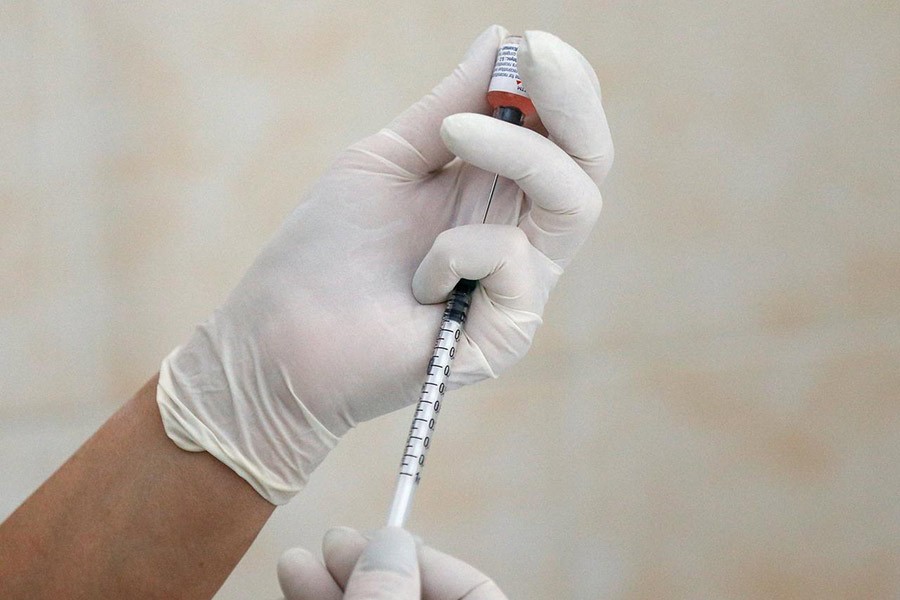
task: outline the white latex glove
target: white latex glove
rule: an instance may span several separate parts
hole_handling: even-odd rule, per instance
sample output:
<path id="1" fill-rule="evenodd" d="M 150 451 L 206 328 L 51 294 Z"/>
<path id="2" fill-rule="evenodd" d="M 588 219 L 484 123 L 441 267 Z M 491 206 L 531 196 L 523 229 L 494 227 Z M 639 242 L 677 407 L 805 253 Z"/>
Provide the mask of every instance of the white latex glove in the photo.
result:
<path id="1" fill-rule="evenodd" d="M 404 529 L 389 527 L 377 531 L 370 541 L 351 528 L 336 528 L 329 531 L 323 540 L 324 565 L 308 551 L 298 548 L 286 551 L 278 561 L 278 578 L 286 600 L 433 600 L 507 600 L 505 596 L 491 579 L 464 562 L 426 546 L 417 547 L 412 536 Z"/>
<path id="2" fill-rule="evenodd" d="M 356 424 L 415 402 L 448 294 L 459 278 L 480 280 L 453 366 L 451 385 L 458 386 L 495 376 L 519 360 L 529 348 L 549 294 L 565 266 L 588 235 L 600 212 L 601 198 L 597 187 L 611 165 L 613 151 L 595 74 L 578 51 L 548 33 L 527 31 L 519 52 L 520 73 L 550 137 L 491 118 L 485 96 L 497 50 L 507 31 L 494 25 L 479 36 L 453 74 L 384 129 L 341 153 L 253 264 L 223 306 L 198 327 L 187 343 L 174 351 L 162 362 L 157 399 L 168 436 L 184 450 L 210 452 L 249 482 L 264 498 L 279 505 L 292 497 L 342 434 Z M 480 223 L 494 172 L 502 175 L 486 226 Z"/>

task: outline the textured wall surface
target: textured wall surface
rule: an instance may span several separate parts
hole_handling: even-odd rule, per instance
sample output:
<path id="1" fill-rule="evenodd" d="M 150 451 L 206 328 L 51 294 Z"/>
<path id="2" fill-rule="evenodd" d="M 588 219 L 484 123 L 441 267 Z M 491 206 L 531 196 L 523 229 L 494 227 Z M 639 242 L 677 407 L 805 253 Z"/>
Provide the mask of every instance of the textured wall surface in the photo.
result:
<path id="1" fill-rule="evenodd" d="M 598 71 L 617 150 L 599 228 L 557 289 L 531 354 L 506 377 L 456 393 L 446 407 L 412 526 L 426 540 L 471 562 L 495 577 L 511 598 L 897 598 L 900 594 L 900 123 L 900 8 L 896 2 L 519 2 L 403 3 L 256 2 L 139 3 L 7 1 L 0 6 L 0 517 L 7 515 L 157 368 L 158 362 L 233 286 L 256 252 L 339 148 L 377 129 L 448 73 L 474 36 L 488 24 L 553 31 L 583 51 Z M 408 411 L 360 426 L 326 461 L 303 495 L 277 513 L 216 598 L 224 599 L 277 597 L 274 564 L 281 549 L 299 544 L 315 548 L 330 524 L 377 528 L 385 516 Z"/>

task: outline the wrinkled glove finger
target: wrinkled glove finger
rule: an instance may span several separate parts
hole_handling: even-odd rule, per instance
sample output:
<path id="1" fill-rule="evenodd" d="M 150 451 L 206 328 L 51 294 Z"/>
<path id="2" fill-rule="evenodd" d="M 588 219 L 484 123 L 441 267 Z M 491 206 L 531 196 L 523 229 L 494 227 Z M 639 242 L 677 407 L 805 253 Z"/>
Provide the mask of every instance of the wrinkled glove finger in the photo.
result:
<path id="1" fill-rule="evenodd" d="M 387 527 L 377 531 L 365 547 L 354 566 L 345 587 L 344 600 L 419 600 L 421 596 L 419 569 L 415 542 L 411 534 L 402 528 L 394 527 Z"/>
<path id="2" fill-rule="evenodd" d="M 374 169 L 413 179 L 425 176 L 449 162 L 453 157 L 442 142 L 439 134 L 442 121 L 446 116 L 460 112 L 474 112 L 487 113 L 490 109 L 486 99 L 486 94 L 498 48 L 507 31 L 503 28 L 494 24 L 479 35 L 468 50 L 463 60 L 450 75 L 443 80 L 428 94 L 396 118 L 384 129 L 350 147 L 347 156 L 361 158 L 367 163 L 374 159 Z"/>
<path id="3" fill-rule="evenodd" d="M 489 172 L 494 172 L 515 181 L 531 201 L 530 211 L 520 220 L 519 226 L 526 234 L 532 245 L 560 266 L 565 267 L 586 239 L 598 217 L 602 206 L 602 199 L 597 185 L 579 165 L 562 149 L 552 141 L 531 130 L 513 125 L 484 115 L 466 113 L 451 116 L 445 119 L 441 131 L 445 143 L 461 159 Z"/>
<path id="4" fill-rule="evenodd" d="M 421 578 L 421 596 L 423 600 L 507 600 L 505 596 L 491 579 L 463 561 L 426 546 L 418 546 L 419 567 Z M 338 582 L 346 582 L 368 542 L 362 534 L 350 528 L 335 528 L 328 532 L 323 542 L 323 553 L 326 558 L 326 563 Z"/>
<path id="5" fill-rule="evenodd" d="M 419 560 L 422 579 L 422 600 L 507 600 L 506 596 L 490 578 L 463 561 L 427 546 L 420 546 L 419 551 Z"/>
<path id="6" fill-rule="evenodd" d="M 336 583 L 343 589 L 346 585 L 355 566 L 357 561 L 368 543 L 367 539 L 359 532 L 349 527 L 335 527 L 326 532 L 322 544 L 322 551 L 326 567 Z"/>
<path id="7" fill-rule="evenodd" d="M 553 35 L 542 31 L 526 31 L 518 53 L 519 73 L 540 117 L 552 140 L 573 157 L 599 186 L 613 163 L 614 150 L 606 116 L 601 103 L 600 85 L 595 72 L 586 59 L 574 48 Z"/>
<path id="8" fill-rule="evenodd" d="M 341 589 L 345 589 L 361 556 L 374 536 L 367 537 L 350 527 L 333 527 L 327 531 L 322 539 L 322 554 L 325 558 L 325 565 L 329 572 Z"/>
<path id="9" fill-rule="evenodd" d="M 512 225 L 474 224 L 449 229 L 439 235 L 414 274 L 412 287 L 415 298 L 422 303 L 442 302 L 461 278 L 481 281 L 475 290 L 451 377 L 451 387 L 473 383 L 487 377 L 495 377 L 524 356 L 541 322 L 543 309 L 562 269 L 532 245 L 522 230 Z"/>
<path id="10" fill-rule="evenodd" d="M 340 600 L 343 596 L 342 591 L 322 563 L 309 552 L 301 548 L 293 548 L 284 552 L 278 562 L 277 573 L 280 586 L 286 600 Z"/>

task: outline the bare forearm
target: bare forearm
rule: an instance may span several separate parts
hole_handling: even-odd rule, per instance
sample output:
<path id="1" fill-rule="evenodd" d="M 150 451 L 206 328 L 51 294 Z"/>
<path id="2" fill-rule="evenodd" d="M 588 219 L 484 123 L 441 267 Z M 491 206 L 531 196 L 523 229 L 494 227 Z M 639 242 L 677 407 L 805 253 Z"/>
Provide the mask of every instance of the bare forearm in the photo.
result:
<path id="1" fill-rule="evenodd" d="M 155 402 L 156 377 L 151 380 L 0 526 L 0 598 L 208 598 L 213 595 L 252 542 L 274 508 L 237 475 L 207 453 L 188 453 L 176 447 L 165 435 Z"/>

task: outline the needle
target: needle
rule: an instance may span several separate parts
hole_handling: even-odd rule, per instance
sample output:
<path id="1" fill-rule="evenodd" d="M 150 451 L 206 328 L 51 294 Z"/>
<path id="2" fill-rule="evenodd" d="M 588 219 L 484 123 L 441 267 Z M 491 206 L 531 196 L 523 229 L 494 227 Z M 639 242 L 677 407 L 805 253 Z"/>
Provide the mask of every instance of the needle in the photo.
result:
<path id="1" fill-rule="evenodd" d="M 486 223 L 486 221 L 493 197 L 498 184 L 499 174 L 495 174 L 492 185 L 490 191 L 486 208 L 483 217 L 482 224 Z"/>

